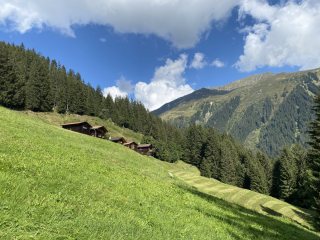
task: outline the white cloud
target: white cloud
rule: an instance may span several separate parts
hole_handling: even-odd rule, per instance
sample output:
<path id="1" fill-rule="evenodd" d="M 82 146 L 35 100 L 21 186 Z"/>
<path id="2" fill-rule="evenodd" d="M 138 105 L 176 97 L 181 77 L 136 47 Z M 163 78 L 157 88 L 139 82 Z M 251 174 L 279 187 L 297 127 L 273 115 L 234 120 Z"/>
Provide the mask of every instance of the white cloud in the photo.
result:
<path id="1" fill-rule="evenodd" d="M 320 29 L 319 25 L 320 21 L 320 1 L 316 0 L 307 0 L 295 1 L 291 0 L 281 5 L 269 5 L 265 0 L 243 0 L 242 4 L 239 11 L 242 19 L 247 15 L 251 16 L 257 21 L 254 25 L 244 29 L 246 35 L 243 55 L 241 55 L 235 66 L 242 71 L 251 71 L 264 66 L 278 67 L 287 66 L 299 66 L 301 70 L 306 69 L 315 68 L 320 66 Z"/>
<path id="2" fill-rule="evenodd" d="M 214 60 L 213 61 L 211 64 L 211 66 L 219 68 L 221 68 L 225 66 L 225 63 L 220 60 L 218 58 Z"/>
<path id="3" fill-rule="evenodd" d="M 121 76 L 120 79 L 119 78 L 116 82 L 117 87 L 118 86 L 120 90 L 128 93 L 129 94 L 133 92 L 134 88 L 134 87 L 131 82 L 132 81 L 128 80 L 123 76 Z"/>
<path id="4" fill-rule="evenodd" d="M 100 38 L 99 41 L 103 43 L 107 42 L 106 41 L 106 38 Z"/>
<path id="5" fill-rule="evenodd" d="M 111 95 L 114 100 L 117 97 L 125 97 L 129 95 L 129 94 L 133 92 L 134 86 L 132 86 L 131 81 L 126 80 L 122 75 L 116 82 L 116 86 L 109 87 L 104 89 L 103 91 L 103 95 L 106 97 L 109 93 Z"/>
<path id="6" fill-rule="evenodd" d="M 195 53 L 194 57 L 191 64 L 190 63 L 190 68 L 199 69 L 200 69 L 204 68 L 207 64 L 207 62 L 205 60 L 205 55 L 202 53 L 199 52 Z"/>
<path id="7" fill-rule="evenodd" d="M 164 104 L 174 100 L 175 99 L 190 93 L 194 91 L 193 90 L 190 85 L 187 84 L 185 79 L 183 75 L 187 67 L 187 55 L 182 54 L 178 59 L 174 61 L 170 59 L 167 60 L 165 65 L 156 69 L 154 76 L 149 84 L 144 82 L 138 82 L 135 87 L 135 98 L 140 101 L 150 110 L 154 110 L 160 107 Z"/>
<path id="8" fill-rule="evenodd" d="M 74 36 L 73 25 L 99 24 L 111 26 L 117 31 L 121 33 L 131 33 L 154 34 L 171 42 L 178 48 L 184 48 L 193 47 L 199 40 L 202 34 L 209 30 L 210 26 L 213 21 L 217 22 L 225 19 L 229 16 L 231 11 L 237 4 L 240 0 L 187 0 L 120 0 L 57 0 L 53 1 L 35 0 L 0 0 L 0 23 L 5 25 L 13 30 L 23 33 L 35 27 L 40 29 L 44 26 L 48 26 L 58 30 L 70 36 Z"/>
<path id="9" fill-rule="evenodd" d="M 106 98 L 107 95 L 112 95 L 110 96 L 114 99 L 117 97 L 125 97 L 129 94 L 127 92 L 121 91 L 119 87 L 113 86 L 111 87 L 106 88 L 103 90 L 103 94 Z"/>

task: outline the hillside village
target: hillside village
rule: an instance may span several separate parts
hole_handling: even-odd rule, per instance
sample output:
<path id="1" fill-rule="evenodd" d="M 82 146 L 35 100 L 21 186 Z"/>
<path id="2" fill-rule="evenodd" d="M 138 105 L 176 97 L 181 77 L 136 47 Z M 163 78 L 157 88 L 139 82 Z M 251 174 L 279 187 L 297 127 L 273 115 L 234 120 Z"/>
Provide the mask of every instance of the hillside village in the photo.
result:
<path id="1" fill-rule="evenodd" d="M 107 128 L 104 126 L 92 126 L 87 122 L 74 122 L 72 123 L 66 123 L 62 125 L 62 128 L 83 134 L 88 135 L 99 138 L 111 141 L 112 142 L 120 144 L 143 155 L 151 156 L 153 155 L 153 151 L 152 144 L 139 144 L 133 141 L 126 140 L 125 138 L 120 136 L 114 137 L 109 136 L 109 138 L 105 138 L 108 132 Z"/>

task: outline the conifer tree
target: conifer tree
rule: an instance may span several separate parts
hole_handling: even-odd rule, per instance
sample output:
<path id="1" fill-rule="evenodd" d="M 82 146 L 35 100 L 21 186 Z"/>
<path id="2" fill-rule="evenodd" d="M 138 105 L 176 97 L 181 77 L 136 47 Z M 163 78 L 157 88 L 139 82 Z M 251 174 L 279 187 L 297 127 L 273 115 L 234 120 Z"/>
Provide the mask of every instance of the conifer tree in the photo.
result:
<path id="1" fill-rule="evenodd" d="M 245 187 L 251 190 L 268 195 L 269 193 L 269 186 L 268 182 L 267 175 L 264 168 L 258 158 L 253 155 L 252 153 L 247 151 L 244 156 L 244 160 L 246 167 L 246 177 L 247 183 L 246 181 Z"/>
<path id="2" fill-rule="evenodd" d="M 24 105 L 24 80 L 22 75 L 18 73 L 18 66 L 14 65 L 13 53 L 10 55 L 9 49 L 1 44 L 0 49 L 0 104 L 1 104 L 7 107 L 14 108 L 22 108 Z"/>
<path id="3" fill-rule="evenodd" d="M 310 165 L 311 173 L 311 190 L 313 194 L 313 206 L 315 209 L 317 213 L 316 225 L 320 230 L 320 95 L 316 97 L 315 102 L 314 110 L 315 112 L 315 119 L 312 123 L 311 125 L 310 136 L 311 140 L 310 143 L 311 149 L 308 155 L 309 167 Z"/>
<path id="4" fill-rule="evenodd" d="M 298 171 L 296 163 L 294 157 L 293 153 L 291 152 L 289 148 L 284 148 L 282 151 L 279 161 L 280 161 L 280 183 L 279 187 L 280 191 L 280 198 L 286 200 L 290 199 L 291 195 L 293 194 L 296 189 L 296 184 Z"/>
<path id="5" fill-rule="evenodd" d="M 212 178 L 218 179 L 221 174 L 220 172 L 221 158 L 221 151 L 220 140 L 216 133 L 213 129 L 208 129 L 208 134 L 204 148 L 204 157 L 201 163 L 200 168 L 202 175 L 207 177 Z"/>
<path id="6" fill-rule="evenodd" d="M 238 157 L 239 157 L 236 149 L 229 137 L 230 136 L 224 135 L 221 137 L 223 138 L 221 146 L 221 149 L 220 172 L 221 170 L 219 180 L 220 180 L 225 183 L 236 185 L 238 182 L 237 170 L 237 166 L 236 162 L 239 161 Z"/>
<path id="7" fill-rule="evenodd" d="M 35 57 L 31 64 L 30 69 L 29 78 L 26 85 L 26 108 L 30 110 L 37 111 L 52 111 L 52 98 L 50 89 L 49 74 L 49 67 L 46 61 L 40 58 Z"/>
<path id="8" fill-rule="evenodd" d="M 202 126 L 198 126 L 194 124 L 189 127 L 186 132 L 185 140 L 184 153 L 184 158 L 186 162 L 191 164 L 199 168 L 203 157 L 204 144 L 206 140 L 206 136 L 204 130 Z"/>

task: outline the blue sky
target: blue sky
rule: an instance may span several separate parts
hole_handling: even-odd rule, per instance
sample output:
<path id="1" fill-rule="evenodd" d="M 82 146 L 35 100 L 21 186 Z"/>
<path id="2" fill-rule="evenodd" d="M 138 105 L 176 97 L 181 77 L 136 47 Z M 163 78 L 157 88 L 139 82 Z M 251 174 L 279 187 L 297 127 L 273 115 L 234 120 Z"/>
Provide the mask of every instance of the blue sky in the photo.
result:
<path id="1" fill-rule="evenodd" d="M 143 102 L 151 110 L 158 108 L 163 104 L 200 88 L 220 86 L 249 75 L 265 72 L 287 72 L 320 67 L 320 27 L 320 3 L 316 0 L 285 1 L 249 0 L 228 0 L 224 1 L 212 0 L 138 0 L 132 1 L 100 0 L 93 3 L 87 0 L 55 1 L 55 5 L 49 1 L 31 0 L 26 2 L 21 0 L 14 1 L 0 0 L 0 40 L 17 44 L 23 43 L 28 48 L 33 48 L 38 52 L 60 62 L 65 66 L 81 73 L 84 80 L 94 86 L 100 85 L 106 93 L 123 96 L 128 95 Z"/>

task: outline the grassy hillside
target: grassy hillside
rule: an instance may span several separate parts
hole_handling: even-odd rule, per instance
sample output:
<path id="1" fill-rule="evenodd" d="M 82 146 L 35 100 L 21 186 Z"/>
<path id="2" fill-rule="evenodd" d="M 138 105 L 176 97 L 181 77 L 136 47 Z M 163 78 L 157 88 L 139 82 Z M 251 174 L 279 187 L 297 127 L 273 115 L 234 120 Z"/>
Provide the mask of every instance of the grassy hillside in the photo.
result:
<path id="1" fill-rule="evenodd" d="M 140 155 L 118 144 L 68 131 L 47 123 L 35 115 L 22 112 L 15 112 L 0 107 L 0 239 L 289 239 L 319 239 L 318 235 L 284 218 L 265 216 L 218 199 L 204 195 L 180 181 L 170 176 L 168 169 L 177 169 L 190 171 L 189 166 L 173 165 Z"/>
<path id="2" fill-rule="evenodd" d="M 129 129 L 120 127 L 109 120 L 102 120 L 101 118 L 90 116 L 83 115 L 83 116 L 75 114 L 65 114 L 51 113 L 53 112 L 47 113 L 37 113 L 30 111 L 29 111 L 24 112 L 28 115 L 37 117 L 47 123 L 49 123 L 57 126 L 61 126 L 61 124 L 71 122 L 86 121 L 90 123 L 92 125 L 103 125 L 107 128 L 109 132 L 108 134 L 113 137 L 122 136 L 129 140 L 130 140 L 134 141 L 138 143 L 141 142 L 143 135 L 139 133 L 137 133 Z"/>
<path id="3" fill-rule="evenodd" d="M 193 123 L 200 124 L 215 128 L 223 132 L 228 132 L 237 139 L 253 149 L 257 147 L 273 156 L 277 155 L 283 146 L 295 143 L 305 145 L 308 139 L 307 129 L 309 121 L 312 119 L 313 96 L 319 92 L 318 87 L 320 83 L 320 69 L 296 73 L 266 74 L 262 74 L 249 77 L 232 83 L 226 86 L 216 89 L 207 90 L 201 89 L 179 99 L 165 105 L 153 112 L 165 120 L 173 123 L 178 126 L 183 126 Z"/>
<path id="4" fill-rule="evenodd" d="M 298 208 L 292 205 L 278 199 L 269 196 L 245 189 L 226 184 L 223 183 L 214 179 L 210 179 L 203 177 L 196 173 L 188 170 L 176 169 L 170 172 L 188 184 L 196 188 L 197 190 L 210 195 L 244 207 L 263 214 L 269 214 L 277 216 L 281 216 L 292 219 L 294 221 L 308 228 L 312 228 L 313 213 L 308 210 Z"/>

